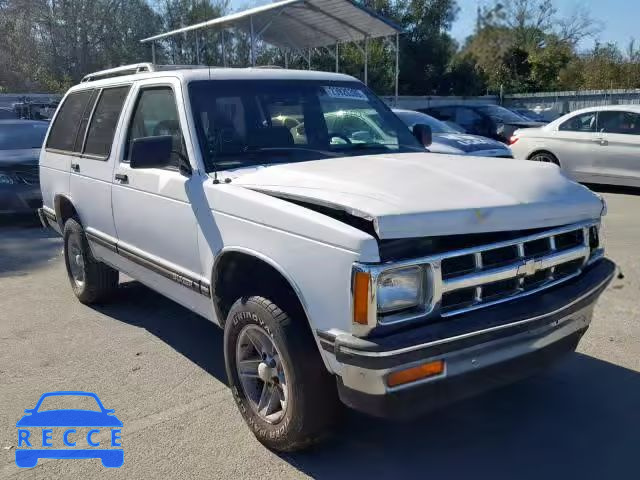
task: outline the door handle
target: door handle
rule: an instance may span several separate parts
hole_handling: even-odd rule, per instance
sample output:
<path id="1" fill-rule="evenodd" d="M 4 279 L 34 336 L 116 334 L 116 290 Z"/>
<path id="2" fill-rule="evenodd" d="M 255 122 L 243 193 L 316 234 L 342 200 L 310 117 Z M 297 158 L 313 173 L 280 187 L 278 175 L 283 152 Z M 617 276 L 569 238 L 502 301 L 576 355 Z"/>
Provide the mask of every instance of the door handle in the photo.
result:
<path id="1" fill-rule="evenodd" d="M 116 173 L 114 177 L 116 181 L 117 181 L 123 184 L 128 183 L 128 176 L 125 174 Z"/>
<path id="2" fill-rule="evenodd" d="M 80 165 L 77 163 L 71 163 L 71 165 L 70 166 L 73 171 L 78 172 L 80 171 Z"/>

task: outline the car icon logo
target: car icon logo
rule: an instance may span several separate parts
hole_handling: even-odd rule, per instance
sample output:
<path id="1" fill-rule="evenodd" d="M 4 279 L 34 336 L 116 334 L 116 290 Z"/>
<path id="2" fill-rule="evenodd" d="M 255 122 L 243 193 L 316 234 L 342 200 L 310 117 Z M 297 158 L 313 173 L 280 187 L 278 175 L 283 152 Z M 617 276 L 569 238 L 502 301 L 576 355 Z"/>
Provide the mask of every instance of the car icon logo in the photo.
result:
<path id="1" fill-rule="evenodd" d="M 95 393 L 79 391 L 58 391 L 43 393 L 33 409 L 25 409 L 25 415 L 15 424 L 18 429 L 18 445 L 15 455 L 16 466 L 23 468 L 35 467 L 40 458 L 59 459 L 80 459 L 99 458 L 104 467 L 115 468 L 122 466 L 124 459 L 121 437 L 122 422 L 114 415 L 114 410 L 106 409 Z M 42 408 L 43 402 L 54 397 L 68 397 L 94 401 L 98 409 L 74 409 L 70 408 L 46 410 Z M 104 431 L 109 431 L 108 441 L 96 438 Z M 60 433 L 55 440 L 63 448 L 58 448 L 54 443 L 54 429 Z"/>

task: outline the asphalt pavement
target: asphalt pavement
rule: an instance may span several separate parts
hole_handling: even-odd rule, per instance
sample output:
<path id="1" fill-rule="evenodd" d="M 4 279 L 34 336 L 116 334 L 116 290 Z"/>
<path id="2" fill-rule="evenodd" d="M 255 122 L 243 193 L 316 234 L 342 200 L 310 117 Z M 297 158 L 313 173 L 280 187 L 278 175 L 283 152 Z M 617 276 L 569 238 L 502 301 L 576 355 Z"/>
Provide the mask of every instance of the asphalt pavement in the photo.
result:
<path id="1" fill-rule="evenodd" d="M 150 479 L 241 478 L 280 479 L 308 477 L 334 479 L 378 478 L 605 479 L 637 479 L 640 471 L 639 439 L 640 425 L 640 191 L 605 191 L 609 206 L 603 236 L 609 256 L 619 264 L 623 275 L 614 281 L 598 303 L 594 321 L 575 354 L 536 377 L 451 406 L 411 422 L 395 423 L 348 412 L 343 426 L 329 442 L 305 453 L 278 455 L 262 447 L 249 432 L 235 406 L 226 383 L 222 350 L 222 332 L 214 325 L 139 284 L 126 278 L 113 302 L 102 307 L 89 308 L 75 301 L 65 274 L 59 237 L 35 226 L 0 226 L 0 478 L 121 478 Z M 16 422 L 27 408 L 33 407 L 43 391 L 81 390 L 94 392 L 123 422 L 124 465 L 118 469 L 105 469 L 98 460 L 41 460 L 34 469 L 19 469 L 14 463 L 17 434 Z M 101 433 L 96 439 L 108 441 Z"/>

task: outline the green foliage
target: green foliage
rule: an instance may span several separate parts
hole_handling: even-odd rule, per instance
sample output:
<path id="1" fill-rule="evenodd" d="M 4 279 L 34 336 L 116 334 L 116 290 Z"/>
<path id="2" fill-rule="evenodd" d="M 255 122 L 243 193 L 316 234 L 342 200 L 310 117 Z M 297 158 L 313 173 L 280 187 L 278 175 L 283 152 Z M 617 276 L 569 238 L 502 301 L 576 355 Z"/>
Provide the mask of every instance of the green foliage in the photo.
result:
<path id="1" fill-rule="evenodd" d="M 497 0 L 479 11 L 476 29 L 460 48 L 448 33 L 458 13 L 457 0 L 355 0 L 402 26 L 399 60 L 400 68 L 399 93 L 407 95 L 478 95 L 483 93 L 542 91 L 565 89 L 640 88 L 640 51 L 632 41 L 624 52 L 614 44 L 597 45 L 590 53 L 578 55 L 575 49 L 578 42 L 598 31 L 598 24 L 583 9 L 566 18 L 560 17 L 553 0 Z M 229 0 L 0 0 L 0 57 L 3 61 L 0 77 L 0 91 L 24 92 L 28 91 L 63 92 L 90 71 L 151 59 L 151 45 L 138 43 L 141 38 L 215 18 L 228 13 Z M 222 33 L 214 30 L 198 30 L 156 42 L 156 60 L 160 63 L 222 65 Z M 395 39 L 372 39 L 369 43 L 368 85 L 380 94 L 393 94 L 395 82 Z M 226 29 L 224 35 L 225 56 L 229 67 L 250 65 L 249 34 L 239 29 Z M 340 71 L 364 79 L 363 45 L 340 44 L 339 49 Z M 259 41 L 257 46 L 258 64 L 285 65 L 285 52 Z M 312 51 L 312 69 L 335 70 L 335 46 Z M 289 68 L 307 69 L 307 52 L 288 51 Z"/>

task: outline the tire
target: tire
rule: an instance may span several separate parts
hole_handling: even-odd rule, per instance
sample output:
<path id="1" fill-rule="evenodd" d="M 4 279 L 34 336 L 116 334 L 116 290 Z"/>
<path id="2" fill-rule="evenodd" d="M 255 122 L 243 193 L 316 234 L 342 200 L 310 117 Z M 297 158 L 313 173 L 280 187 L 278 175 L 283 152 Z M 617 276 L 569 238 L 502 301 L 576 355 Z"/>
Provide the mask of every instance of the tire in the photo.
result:
<path id="1" fill-rule="evenodd" d="M 65 264 L 70 282 L 75 295 L 82 304 L 92 304 L 104 302 L 111 296 L 118 286 L 119 272 L 94 258 L 92 254 L 82 226 L 73 218 L 65 222 L 63 231 Z M 82 276 L 81 280 L 78 271 Z"/>
<path id="2" fill-rule="evenodd" d="M 237 405 L 247 424 L 258 440 L 269 449 L 281 452 L 289 452 L 301 450 L 319 442 L 328 436 L 339 419 L 342 409 L 338 398 L 335 379 L 325 368 L 310 330 L 304 318 L 292 318 L 269 299 L 259 296 L 238 299 L 230 309 L 225 326 L 224 338 L 225 363 L 230 386 Z M 273 369 L 280 382 L 272 386 L 278 401 L 273 404 L 282 410 L 267 417 L 267 408 L 260 413 L 258 409 L 268 383 L 259 378 L 241 378 L 238 366 L 261 360 L 240 360 L 240 356 L 255 348 L 255 336 L 263 335 L 259 343 L 272 342 L 278 359 L 273 361 Z M 251 385 L 255 385 L 254 393 L 261 392 L 259 401 L 251 398 Z M 261 365 L 268 361 L 263 355 Z M 251 341 L 246 341 L 250 331 Z"/>
<path id="3" fill-rule="evenodd" d="M 558 159 L 552 154 L 548 152 L 537 152 L 530 157 L 530 160 L 535 161 L 546 163 L 551 163 L 556 165 L 560 167 L 560 163 Z"/>

